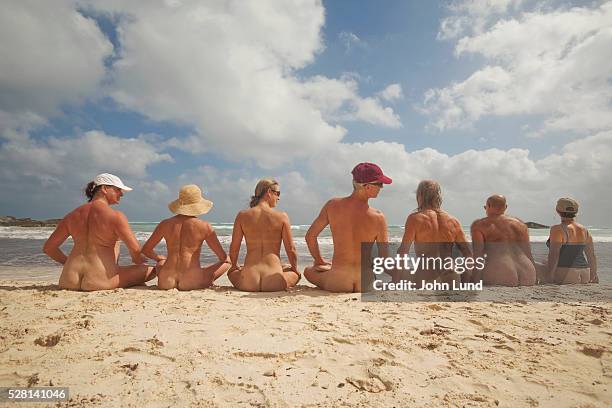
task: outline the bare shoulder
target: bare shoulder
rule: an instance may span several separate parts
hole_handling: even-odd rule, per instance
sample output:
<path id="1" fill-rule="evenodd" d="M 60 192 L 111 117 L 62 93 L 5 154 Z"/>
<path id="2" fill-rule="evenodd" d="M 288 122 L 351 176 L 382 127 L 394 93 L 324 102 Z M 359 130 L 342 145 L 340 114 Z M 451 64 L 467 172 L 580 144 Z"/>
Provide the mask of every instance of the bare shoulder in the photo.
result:
<path id="1" fill-rule="evenodd" d="M 109 210 L 113 213 L 111 213 L 114 219 L 119 222 L 128 222 L 128 218 L 127 217 L 124 213 L 119 210 L 111 209 L 109 207 Z"/>
<path id="2" fill-rule="evenodd" d="M 287 212 L 278 211 L 276 216 L 284 222 L 285 221 L 289 222 L 289 217 Z"/>
<path id="3" fill-rule="evenodd" d="M 197 218 L 196 217 L 196 222 L 198 229 L 205 233 L 207 235 L 212 232 L 214 231 L 214 229 L 210 223 L 208 221 Z"/>
<path id="4" fill-rule="evenodd" d="M 165 229 L 171 223 L 173 218 L 168 218 L 159 222 L 159 223 L 156 228 L 156 229 L 161 230 Z"/>
<path id="5" fill-rule="evenodd" d="M 74 209 L 67 214 L 65 215 L 63 219 L 66 220 L 72 219 L 78 217 L 82 214 L 88 210 L 86 209 L 92 205 L 90 203 L 86 203 Z"/>
<path id="6" fill-rule="evenodd" d="M 417 221 L 422 220 L 428 218 L 427 215 L 422 212 L 418 211 L 417 211 L 410 213 L 407 218 L 407 222 L 408 220 L 413 221 Z"/>
<path id="7" fill-rule="evenodd" d="M 574 224 L 577 228 L 582 229 L 586 229 L 586 227 L 585 227 L 581 224 L 577 222 L 574 222 Z"/>
<path id="8" fill-rule="evenodd" d="M 477 229 L 482 228 L 487 222 L 488 220 L 489 219 L 485 217 L 485 218 L 476 219 L 471 225 L 472 230 L 473 229 Z"/>
<path id="9" fill-rule="evenodd" d="M 454 226 L 460 226 L 460 223 L 458 219 L 454 216 L 444 211 L 440 211 L 439 213 L 438 211 L 438 217 L 445 222 Z"/>
<path id="10" fill-rule="evenodd" d="M 236 221 L 238 222 L 248 217 L 248 215 L 252 212 L 251 209 L 247 209 L 243 210 L 240 210 L 237 215 L 236 217 Z"/>
<path id="11" fill-rule="evenodd" d="M 528 227 L 526 223 L 521 219 L 517 217 L 513 216 L 507 216 L 508 219 L 511 224 L 516 228 L 522 230 L 528 230 Z"/>
<path id="12" fill-rule="evenodd" d="M 333 208 L 339 206 L 341 206 L 346 200 L 346 198 L 344 197 L 336 197 L 332 198 L 325 203 L 322 208 Z"/>
<path id="13" fill-rule="evenodd" d="M 416 211 L 409 214 L 406 220 L 406 226 L 410 225 L 413 226 L 419 226 L 423 224 L 424 223 L 428 222 L 428 216 L 418 211 Z"/>
<path id="14" fill-rule="evenodd" d="M 368 215 L 373 217 L 377 219 L 377 220 L 384 221 L 385 219 L 384 213 L 380 210 L 373 207 L 370 207 L 368 210 Z"/>

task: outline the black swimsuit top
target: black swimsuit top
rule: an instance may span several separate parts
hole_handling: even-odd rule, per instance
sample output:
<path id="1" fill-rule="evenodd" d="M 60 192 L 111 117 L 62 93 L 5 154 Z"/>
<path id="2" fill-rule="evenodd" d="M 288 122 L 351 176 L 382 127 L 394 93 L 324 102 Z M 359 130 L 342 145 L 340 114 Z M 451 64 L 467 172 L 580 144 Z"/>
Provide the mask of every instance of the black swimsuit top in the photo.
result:
<path id="1" fill-rule="evenodd" d="M 583 243 L 569 243 L 569 236 L 566 224 L 561 224 L 565 237 L 565 243 L 562 244 L 560 251 L 557 267 L 576 268 L 585 268 L 589 267 L 588 263 L 584 254 L 584 250 L 587 244 Z M 546 242 L 546 246 L 550 248 L 550 237 Z M 587 229 L 587 238 L 589 234 Z"/>

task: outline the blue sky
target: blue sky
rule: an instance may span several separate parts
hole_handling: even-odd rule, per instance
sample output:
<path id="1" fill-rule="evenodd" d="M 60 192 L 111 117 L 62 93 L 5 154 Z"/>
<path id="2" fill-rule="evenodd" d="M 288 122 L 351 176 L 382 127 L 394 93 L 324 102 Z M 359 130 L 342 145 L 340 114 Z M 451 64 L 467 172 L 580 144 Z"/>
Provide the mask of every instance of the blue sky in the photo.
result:
<path id="1" fill-rule="evenodd" d="M 360 161 L 376 161 L 394 180 L 372 204 L 384 211 L 391 224 L 402 224 L 415 205 L 414 192 L 419 179 L 434 178 L 442 184 L 446 208 L 465 224 L 482 215 L 482 202 L 493 192 L 507 195 L 510 214 L 549 224 L 555 222 L 554 203 L 560 196 L 572 196 L 582 203 L 581 220 L 590 225 L 609 226 L 606 204 L 612 197 L 610 154 L 612 149 L 612 2 L 579 2 L 504 0 L 428 2 L 416 1 L 360 2 L 316 1 L 191 2 L 175 1 L 158 2 L 68 1 L 52 4 L 8 1 L 0 19 L 0 188 L 0 214 L 41 218 L 60 217 L 84 201 L 79 189 L 98 172 L 113 172 L 135 188 L 118 207 L 133 221 L 156 221 L 170 215 L 166 207 L 183 184 L 197 183 L 216 206 L 205 218 L 214 221 L 230 221 L 247 202 L 258 179 L 269 176 L 280 179 L 283 192 L 280 209 L 287 211 L 294 223 L 309 223 L 329 197 L 350 193 L 350 169 Z"/>

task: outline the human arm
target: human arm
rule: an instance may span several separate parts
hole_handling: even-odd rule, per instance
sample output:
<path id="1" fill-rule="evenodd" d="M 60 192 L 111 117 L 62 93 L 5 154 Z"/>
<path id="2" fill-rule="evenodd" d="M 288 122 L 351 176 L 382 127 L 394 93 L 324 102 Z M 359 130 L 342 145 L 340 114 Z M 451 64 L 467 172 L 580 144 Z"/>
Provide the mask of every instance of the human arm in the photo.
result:
<path id="1" fill-rule="evenodd" d="M 454 239 L 454 243 L 460 251 L 463 257 L 465 262 L 469 259 L 474 259 L 472 251 L 468 243 L 463 230 L 459 221 L 454 217 L 451 222 L 454 224 L 455 235 Z M 460 273 L 462 282 L 472 282 L 473 279 L 472 274 L 473 267 L 466 266 L 464 271 Z"/>
<path id="2" fill-rule="evenodd" d="M 313 222 L 305 235 L 305 239 L 310 253 L 314 260 L 314 266 L 329 264 L 329 262 L 325 261 L 321 256 L 317 238 L 321 232 L 329 223 L 328 214 L 327 210 L 329 205 L 331 201 L 324 205 L 320 212 L 318 216 Z"/>
<path id="3" fill-rule="evenodd" d="M 515 218 L 518 222 L 519 229 L 518 236 L 518 243 L 520 248 L 524 254 L 528 257 L 531 262 L 535 265 L 535 260 L 534 260 L 530 244 L 529 229 L 525 223 L 521 219 Z"/>
<path id="4" fill-rule="evenodd" d="M 455 233 L 454 242 L 457 246 L 464 258 L 469 258 L 473 257 L 473 254 L 468 243 L 461 225 L 457 219 L 454 219 L 451 221 L 454 225 Z"/>
<path id="5" fill-rule="evenodd" d="M 141 251 L 140 246 L 133 233 L 129 224 L 126 216 L 120 211 L 116 211 L 115 216 L 115 230 L 119 238 L 127 247 L 132 259 L 133 264 L 143 264 L 146 260 Z"/>
<path id="6" fill-rule="evenodd" d="M 378 215 L 379 216 L 378 229 L 377 234 L 375 240 L 377 247 L 377 257 L 382 258 L 387 258 L 389 255 L 389 239 L 388 226 L 384 215 L 381 211 Z M 397 277 L 397 271 L 394 269 L 389 270 L 385 268 L 385 272 L 395 281 Z M 364 250 L 362 242 L 362 251 Z M 369 249 L 367 253 L 371 253 Z"/>
<path id="7" fill-rule="evenodd" d="M 156 262 L 160 262 L 167 259 L 165 256 L 157 254 L 154 249 L 164 236 L 165 223 L 162 221 L 155 229 L 150 237 L 143 246 L 141 252 L 146 256 L 151 259 L 155 260 Z"/>
<path id="8" fill-rule="evenodd" d="M 591 235 L 587 231 L 587 235 L 588 234 L 585 248 L 585 252 L 590 270 L 590 283 L 599 283 L 597 271 L 597 260 L 595 254 L 593 240 Z"/>
<path id="9" fill-rule="evenodd" d="M 43 247 L 43 252 L 57 262 L 63 265 L 67 261 L 67 256 L 61 251 L 60 247 L 70 235 L 67 225 L 67 223 L 63 218 L 58 224 L 56 228 L 49 238 L 48 238 Z"/>
<path id="10" fill-rule="evenodd" d="M 480 258 L 484 258 L 485 252 L 485 238 L 484 234 L 478 227 L 478 220 L 471 224 L 471 233 L 473 252 L 474 259 Z M 472 270 L 472 282 L 478 282 L 482 280 L 482 270 L 476 268 Z"/>
<path id="11" fill-rule="evenodd" d="M 554 282 L 555 275 L 560 254 L 560 250 L 563 243 L 563 235 L 560 226 L 552 226 L 550 232 L 549 236 L 550 242 L 549 241 L 548 267 L 548 272 L 546 278 L 545 276 L 547 282 Z"/>
<path id="12" fill-rule="evenodd" d="M 412 245 L 416 238 L 416 227 L 417 225 L 416 214 L 412 214 L 407 217 L 405 224 L 404 232 L 401 243 L 397 251 L 399 255 L 408 254 Z"/>
<path id="13" fill-rule="evenodd" d="M 293 271 L 298 272 L 297 257 L 297 252 L 295 244 L 292 237 L 290 220 L 287 214 L 283 212 L 283 217 L 282 236 L 283 244 L 290 264 Z"/>
<path id="14" fill-rule="evenodd" d="M 244 236 L 241 224 L 241 213 L 238 213 L 235 220 L 233 228 L 231 244 L 230 245 L 229 255 L 231 264 L 231 269 L 238 268 L 238 260 L 241 244 Z"/>
<path id="15" fill-rule="evenodd" d="M 210 226 L 208 226 L 209 231 L 206 236 L 205 240 L 210 249 L 215 253 L 219 260 L 225 263 L 230 263 L 227 254 L 223 248 L 214 229 Z"/>

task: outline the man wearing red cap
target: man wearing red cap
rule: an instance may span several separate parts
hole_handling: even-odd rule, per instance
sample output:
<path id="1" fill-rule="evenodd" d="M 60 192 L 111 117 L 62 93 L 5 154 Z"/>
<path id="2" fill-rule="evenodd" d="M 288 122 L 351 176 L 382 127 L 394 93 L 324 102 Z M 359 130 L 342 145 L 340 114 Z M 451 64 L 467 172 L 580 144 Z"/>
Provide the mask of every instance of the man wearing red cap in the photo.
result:
<path id="1" fill-rule="evenodd" d="M 384 175 L 380 167 L 372 163 L 360 163 L 352 170 L 354 191 L 349 197 L 333 198 L 324 205 L 318 217 L 314 220 L 305 237 L 310 252 L 314 260 L 313 265 L 304 269 L 304 275 L 310 282 L 322 289 L 334 292 L 361 292 L 361 244 L 369 242 L 388 243 L 387 223 L 384 214 L 380 211 L 369 206 L 368 199 L 377 197 L 384 184 L 391 184 L 392 180 Z M 319 248 L 317 238 L 320 233 L 328 225 L 330 225 L 334 247 L 333 255 L 331 263 L 322 258 Z"/>

